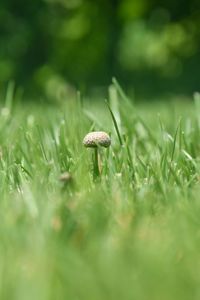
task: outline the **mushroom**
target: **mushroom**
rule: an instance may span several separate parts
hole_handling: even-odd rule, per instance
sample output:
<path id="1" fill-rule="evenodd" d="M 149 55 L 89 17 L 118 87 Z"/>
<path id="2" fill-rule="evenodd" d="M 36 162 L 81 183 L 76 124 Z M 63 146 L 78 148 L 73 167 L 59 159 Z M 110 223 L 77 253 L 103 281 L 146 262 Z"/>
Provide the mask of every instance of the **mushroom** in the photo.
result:
<path id="1" fill-rule="evenodd" d="M 93 176 L 94 174 L 94 179 L 100 175 L 100 171 L 98 157 L 98 147 L 103 147 L 107 148 L 110 146 L 111 142 L 110 136 L 105 132 L 101 131 L 97 131 L 95 132 L 91 132 L 86 135 L 83 140 L 83 145 L 88 148 L 94 148 L 94 167 L 93 172 L 94 170 Z"/>
<path id="2" fill-rule="evenodd" d="M 65 172 L 61 174 L 59 178 L 60 181 L 64 183 L 68 183 L 72 181 L 72 177 L 70 173 L 69 172 Z"/>
<path id="3" fill-rule="evenodd" d="M 59 178 L 59 180 L 62 184 L 62 188 L 63 192 L 65 190 L 67 190 L 74 187 L 74 180 L 72 176 L 69 172 L 65 171 L 67 172 L 62 173 Z"/>

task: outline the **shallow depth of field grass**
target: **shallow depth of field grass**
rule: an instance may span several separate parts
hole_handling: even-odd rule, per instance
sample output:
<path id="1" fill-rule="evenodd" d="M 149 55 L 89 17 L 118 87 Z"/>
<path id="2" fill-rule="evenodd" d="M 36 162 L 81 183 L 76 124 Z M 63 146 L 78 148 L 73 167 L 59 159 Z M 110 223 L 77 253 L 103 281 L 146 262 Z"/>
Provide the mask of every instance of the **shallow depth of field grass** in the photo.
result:
<path id="1" fill-rule="evenodd" d="M 25 105 L 12 101 L 12 94 L 9 90 L 5 102 L 1 107 L 0 126 L 0 299 L 39 300 L 58 300 L 62 299 L 77 300 L 95 300 L 138 299 L 143 300 L 200 299 L 200 293 L 200 99 L 197 93 L 194 100 L 145 104 L 135 104 L 127 99 L 116 82 L 110 89 L 108 102 L 89 102 L 79 99 L 65 99 L 64 103 L 57 105 Z M 85 134 L 93 130 L 103 130 L 111 134 L 112 144 L 110 148 L 101 150 L 102 173 L 100 178 L 94 182 L 92 174 L 92 149 L 83 148 L 82 141 Z M 68 171 L 73 179 L 65 182 L 59 180 L 61 174 Z M 117 124 L 118 135 L 109 107 Z"/>

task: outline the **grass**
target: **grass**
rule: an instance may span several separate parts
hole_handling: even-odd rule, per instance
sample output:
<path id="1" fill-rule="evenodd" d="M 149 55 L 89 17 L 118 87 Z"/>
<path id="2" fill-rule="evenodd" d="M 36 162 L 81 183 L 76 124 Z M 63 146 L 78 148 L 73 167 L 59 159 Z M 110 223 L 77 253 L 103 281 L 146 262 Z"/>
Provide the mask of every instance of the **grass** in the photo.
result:
<path id="1" fill-rule="evenodd" d="M 12 88 L 8 90 L 5 104 L 1 107 L 0 124 L 0 143 L 1 147 L 0 176 L 0 299 L 40 300 L 53 299 L 85 300 L 148 299 L 158 300 L 179 299 L 199 299 L 200 295 L 200 182 L 200 104 L 199 95 L 195 94 L 195 101 L 162 102 L 150 104 L 135 104 L 126 97 L 118 84 L 114 82 L 110 89 L 109 103 L 80 101 L 79 97 L 75 99 L 67 99 L 60 105 L 44 105 L 12 103 Z M 92 130 L 103 130 L 111 134 L 112 142 L 110 149 L 101 151 L 102 171 L 100 180 L 94 182 L 92 174 L 92 152 L 81 145 L 84 135 Z M 70 172 L 72 181 L 62 182 L 58 179 L 63 172 Z"/>

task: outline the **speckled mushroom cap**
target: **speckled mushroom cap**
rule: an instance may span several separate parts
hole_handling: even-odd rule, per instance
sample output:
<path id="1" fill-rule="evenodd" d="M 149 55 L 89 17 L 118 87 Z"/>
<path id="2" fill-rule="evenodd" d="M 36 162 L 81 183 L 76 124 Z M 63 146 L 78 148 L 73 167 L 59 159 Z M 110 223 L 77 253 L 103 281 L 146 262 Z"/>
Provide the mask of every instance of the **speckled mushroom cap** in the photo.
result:
<path id="1" fill-rule="evenodd" d="M 111 140 L 109 136 L 106 132 L 98 131 L 96 132 L 91 132 L 86 135 L 83 140 L 83 145 L 86 147 L 92 147 L 94 148 L 98 146 L 109 147 L 111 143 Z"/>

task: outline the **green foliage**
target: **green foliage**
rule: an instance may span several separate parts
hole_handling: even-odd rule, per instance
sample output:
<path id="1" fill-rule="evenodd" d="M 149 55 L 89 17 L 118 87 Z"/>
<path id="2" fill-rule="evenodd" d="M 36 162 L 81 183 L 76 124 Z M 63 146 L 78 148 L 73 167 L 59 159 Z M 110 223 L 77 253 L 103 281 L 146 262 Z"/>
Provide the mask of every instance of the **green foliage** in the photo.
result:
<path id="1" fill-rule="evenodd" d="M 40 106 L 30 103 L 25 106 L 13 99 L 13 84 L 9 85 L 5 103 L 0 110 L 0 143 L 1 147 L 0 170 L 0 218 L 0 299 L 86 299 L 159 299 L 178 299 L 185 300 L 199 297 L 199 214 L 200 210 L 199 195 L 200 145 L 199 141 L 200 123 L 199 115 L 200 97 L 196 92 L 194 103 L 181 101 L 147 105 L 134 105 L 125 95 L 116 80 L 110 88 L 108 106 L 103 102 L 89 102 L 79 97 L 66 99 L 62 104 L 55 106 Z M 102 163 L 101 180 L 93 182 L 92 165 L 92 149 L 83 148 L 82 139 L 91 129 L 104 130 L 111 134 L 112 143 L 110 149 L 103 149 L 100 153 Z M 66 176 L 59 180 L 60 176 L 63 172 L 69 172 L 72 177 Z"/>
<path id="2" fill-rule="evenodd" d="M 191 80 L 191 73 L 196 74 L 196 78 L 199 77 L 198 69 L 199 59 L 198 55 L 200 40 L 199 29 L 200 11 L 199 2 L 195 0 L 189 1 L 161 1 L 133 0 L 113 1 L 99 0 L 95 1 L 87 0 L 35 0 L 28 3 L 24 0 L 9 0 L 0 2 L 0 25 L 1 29 L 0 40 L 1 45 L 0 52 L 0 83 L 4 83 L 10 80 L 14 80 L 19 85 L 32 87 L 32 92 L 36 89 L 44 92 L 48 97 L 59 98 L 62 93 L 67 94 L 71 87 L 68 83 L 82 87 L 89 85 L 104 85 L 109 83 L 112 76 L 116 76 L 126 82 L 130 82 L 130 78 L 134 78 L 134 83 L 144 86 L 145 82 L 156 80 L 156 84 L 164 79 L 169 81 L 175 78 L 180 78 L 188 83 L 183 85 L 187 91 L 197 89 L 195 78 Z"/>
<path id="3" fill-rule="evenodd" d="M 182 59 L 192 56 L 195 52 L 197 48 L 197 40 L 195 40 L 196 33 L 196 29 L 192 30 L 189 23 L 188 27 L 178 23 L 162 26 L 156 30 L 143 21 L 139 21 L 126 25 L 124 36 L 121 42 L 121 63 L 126 66 L 127 69 L 131 70 L 145 68 L 161 70 L 164 75 L 173 76 L 181 75 L 182 67 Z"/>

